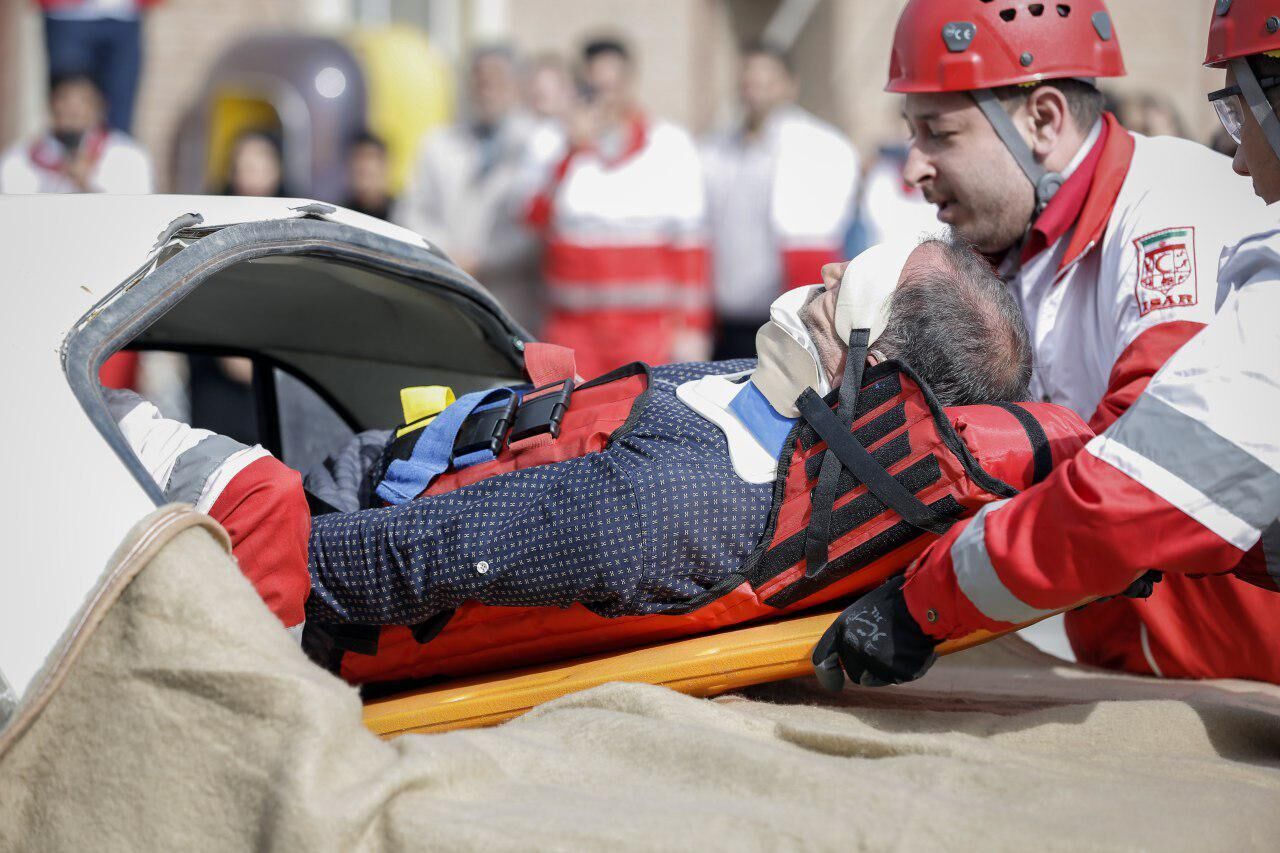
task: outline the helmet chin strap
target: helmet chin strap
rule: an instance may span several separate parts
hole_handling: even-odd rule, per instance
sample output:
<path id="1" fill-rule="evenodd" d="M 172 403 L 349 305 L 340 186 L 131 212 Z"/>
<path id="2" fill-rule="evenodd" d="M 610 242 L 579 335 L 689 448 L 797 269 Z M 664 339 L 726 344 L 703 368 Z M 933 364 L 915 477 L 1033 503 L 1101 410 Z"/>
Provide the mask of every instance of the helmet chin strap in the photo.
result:
<path id="1" fill-rule="evenodd" d="M 1039 216 L 1066 180 L 1061 173 L 1048 171 L 1036 159 L 1032 151 L 1018 131 L 996 95 L 991 89 L 978 89 L 971 92 L 973 98 L 1001 140 L 1031 183 L 1035 191 L 1035 217 Z"/>
<path id="2" fill-rule="evenodd" d="M 1280 159 L 1280 119 L 1260 85 L 1247 59 L 1239 58 L 1230 61 L 1230 66 L 1246 102 L 1267 139 L 1275 155 Z"/>

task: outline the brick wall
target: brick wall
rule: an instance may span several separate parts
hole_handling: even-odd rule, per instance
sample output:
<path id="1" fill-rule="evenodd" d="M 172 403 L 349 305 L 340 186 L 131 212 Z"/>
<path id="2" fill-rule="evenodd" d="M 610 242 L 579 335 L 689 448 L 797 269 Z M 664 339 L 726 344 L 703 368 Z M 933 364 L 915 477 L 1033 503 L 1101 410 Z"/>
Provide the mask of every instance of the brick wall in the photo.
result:
<path id="1" fill-rule="evenodd" d="M 283 28 L 295 29 L 309 27 L 308 0 L 200 0 L 168 0 L 147 16 L 145 61 L 135 116 L 135 134 L 153 155 L 161 190 L 167 189 L 173 141 L 178 124 L 203 86 L 207 71 L 225 47 L 247 33 Z"/>

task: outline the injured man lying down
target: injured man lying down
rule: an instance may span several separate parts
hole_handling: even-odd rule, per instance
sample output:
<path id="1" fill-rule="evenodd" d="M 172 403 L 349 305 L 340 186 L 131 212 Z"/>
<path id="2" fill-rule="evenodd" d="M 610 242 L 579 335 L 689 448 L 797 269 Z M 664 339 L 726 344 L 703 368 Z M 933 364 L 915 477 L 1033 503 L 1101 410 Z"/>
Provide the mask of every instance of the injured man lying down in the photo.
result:
<path id="1" fill-rule="evenodd" d="M 454 396 L 445 388 L 405 389 L 406 400 L 439 399 L 393 430 L 366 432 L 304 478 L 264 451 L 165 418 L 131 392 L 106 392 L 121 430 L 167 499 L 193 503 L 228 529 L 240 567 L 287 628 L 305 627 L 311 656 L 357 682 L 460 673 L 469 653 L 480 668 L 497 668 L 705 630 L 852 597 L 899 572 L 937 534 L 983 505 L 1025 489 L 1082 446 L 1090 434 L 1075 414 L 1027 399 L 1032 354 L 1017 306 L 985 261 L 963 244 L 937 240 L 876 246 L 845 266 L 825 269 L 826 283 L 781 295 L 757 337 L 758 361 L 627 366 L 600 377 L 576 378 L 571 351 L 534 343 L 526 347 L 527 385 Z M 472 630 L 485 611 L 503 614 L 487 631 Z M 579 637 L 566 645 L 546 638 L 558 631 Z M 634 625 L 633 634 L 600 626 Z M 384 635 L 398 625 L 403 643 Z"/>

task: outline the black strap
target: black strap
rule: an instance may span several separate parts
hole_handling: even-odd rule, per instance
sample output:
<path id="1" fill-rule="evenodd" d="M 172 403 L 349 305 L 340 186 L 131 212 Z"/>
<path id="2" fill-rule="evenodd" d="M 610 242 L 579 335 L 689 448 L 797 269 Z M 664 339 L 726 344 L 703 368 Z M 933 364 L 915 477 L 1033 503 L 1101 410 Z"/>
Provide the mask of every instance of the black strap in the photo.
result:
<path id="1" fill-rule="evenodd" d="M 1011 414 L 1016 418 L 1026 433 L 1032 450 L 1033 458 L 1032 484 L 1039 483 L 1049 475 L 1053 467 L 1052 451 L 1046 434 L 1042 426 L 1030 412 L 1015 403 L 1000 402 L 995 404 Z"/>
<path id="2" fill-rule="evenodd" d="M 796 401 L 801 415 L 815 429 L 842 464 L 850 469 L 867 488 L 888 507 L 897 511 L 903 519 L 917 528 L 939 534 L 945 533 L 952 526 L 952 519 L 923 503 L 874 460 L 869 452 L 855 440 L 848 429 L 843 427 L 822 399 L 810 388 Z"/>
<path id="3" fill-rule="evenodd" d="M 841 460 L 828 449 L 823 458 L 816 487 L 812 494 L 810 522 L 806 530 L 806 575 L 811 576 L 821 571 L 828 563 L 832 515 L 842 469 Z M 855 416 L 869 344 L 869 329 L 853 329 L 849 337 L 844 373 L 839 393 L 836 415 L 832 416 L 825 403 L 818 399 L 826 413 L 844 427 L 844 434 L 850 434 Z M 804 393 L 818 396 L 811 388 Z"/>

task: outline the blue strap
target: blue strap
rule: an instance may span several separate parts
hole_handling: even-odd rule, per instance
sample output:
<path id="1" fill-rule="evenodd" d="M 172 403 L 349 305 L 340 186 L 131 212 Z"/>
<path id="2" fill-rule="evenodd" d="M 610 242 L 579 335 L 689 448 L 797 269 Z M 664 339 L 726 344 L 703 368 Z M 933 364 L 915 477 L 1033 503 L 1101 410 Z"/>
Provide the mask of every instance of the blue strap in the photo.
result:
<path id="1" fill-rule="evenodd" d="M 766 451 L 776 459 L 780 456 L 787 439 L 797 419 L 787 418 L 776 411 L 765 396 L 752 382 L 748 381 L 730 402 L 729 409 L 747 429 Z"/>
<path id="2" fill-rule="evenodd" d="M 376 489 L 376 494 L 389 504 L 400 505 L 411 501 L 424 491 L 435 477 L 448 468 L 453 458 L 453 448 L 458 433 L 467 417 L 484 404 L 512 393 L 508 388 L 470 393 L 458 398 L 422 430 L 409 459 L 392 461 L 383 480 Z M 472 457 L 492 455 L 475 453 Z"/>

